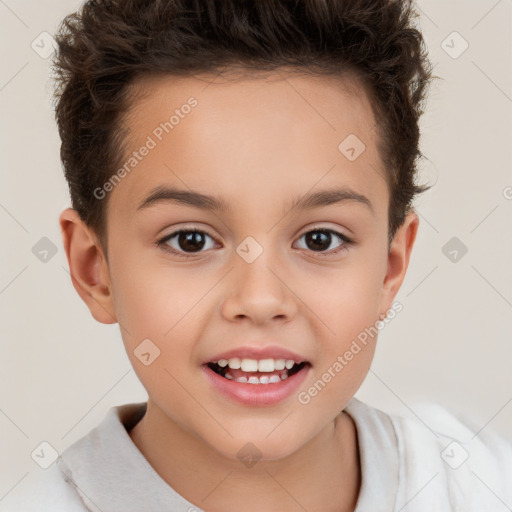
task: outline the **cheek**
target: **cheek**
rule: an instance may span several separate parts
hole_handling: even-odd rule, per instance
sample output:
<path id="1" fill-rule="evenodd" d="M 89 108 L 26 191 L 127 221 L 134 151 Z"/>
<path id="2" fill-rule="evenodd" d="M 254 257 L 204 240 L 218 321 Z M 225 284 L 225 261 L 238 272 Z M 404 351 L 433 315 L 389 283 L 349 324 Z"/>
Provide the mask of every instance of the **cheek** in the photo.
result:
<path id="1" fill-rule="evenodd" d="M 194 305 L 200 298 L 202 289 L 191 286 L 191 273 L 174 271 L 162 264 L 162 260 L 154 257 L 150 258 L 141 251 L 137 254 L 134 250 L 126 250 L 127 256 L 118 254 L 112 265 L 115 270 L 111 275 L 116 313 L 120 321 L 130 332 L 134 331 L 138 336 L 153 337 L 160 339 L 165 338 L 167 334 Z"/>
<path id="2" fill-rule="evenodd" d="M 116 312 L 126 352 L 137 375 L 149 394 L 156 397 L 161 390 L 174 396 L 180 396 L 179 383 L 185 379 L 185 372 L 192 357 L 196 336 L 193 325 L 200 325 L 197 315 L 200 310 L 197 306 L 205 290 L 201 287 L 190 287 L 190 281 L 183 274 L 167 272 L 155 263 L 148 265 L 140 258 L 137 266 L 128 261 L 118 261 L 112 283 Z"/>
<path id="3" fill-rule="evenodd" d="M 365 378 L 373 358 L 378 334 L 377 324 L 379 309 L 379 295 L 382 279 L 380 275 L 382 271 L 378 265 L 366 263 L 362 259 L 335 272 L 310 281 L 312 288 L 308 295 L 307 305 L 320 321 L 315 321 L 315 337 L 318 342 L 316 377 L 318 379 L 314 389 L 306 390 L 309 396 L 314 397 L 322 395 L 320 399 L 312 399 L 313 408 L 323 403 L 334 414 L 341 409 L 357 390 Z"/>
<path id="4" fill-rule="evenodd" d="M 127 354 L 140 381 L 153 401 L 160 407 L 182 412 L 174 418 L 177 423 L 200 421 L 200 409 L 190 408 L 190 397 L 188 392 L 197 395 L 197 391 L 190 379 L 190 367 L 199 330 L 201 309 L 197 304 L 204 292 L 201 287 L 187 293 L 187 284 L 178 279 L 162 278 L 166 273 L 159 275 L 157 280 L 151 273 L 145 273 L 144 278 L 134 277 L 135 270 L 123 285 L 118 282 L 118 291 L 123 299 L 119 306 L 119 315 L 126 329 L 120 329 Z M 187 408 L 192 409 L 188 414 Z"/>
<path id="5" fill-rule="evenodd" d="M 347 337 L 356 336 L 361 329 L 373 324 L 378 317 L 379 310 L 380 294 L 382 283 L 381 271 L 374 265 L 366 265 L 361 262 L 340 267 L 339 271 L 330 269 L 328 273 L 316 274 L 311 276 L 304 284 L 302 291 L 303 296 L 307 298 L 307 305 L 324 323 L 331 335 L 345 341 Z"/>

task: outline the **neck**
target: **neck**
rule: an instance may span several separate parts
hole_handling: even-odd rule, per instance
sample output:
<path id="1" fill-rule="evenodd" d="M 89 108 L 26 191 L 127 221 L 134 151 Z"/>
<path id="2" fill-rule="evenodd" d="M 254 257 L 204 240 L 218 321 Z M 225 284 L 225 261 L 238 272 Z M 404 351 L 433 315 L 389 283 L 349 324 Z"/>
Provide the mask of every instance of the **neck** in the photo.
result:
<path id="1" fill-rule="evenodd" d="M 360 465 L 356 426 L 349 415 L 342 412 L 315 437 L 294 453 L 280 460 L 260 460 L 250 467 L 246 467 L 237 460 L 226 458 L 176 424 L 149 399 L 145 415 L 129 433 L 131 439 L 158 474 L 178 493 L 193 504 L 209 512 L 227 512 L 243 510 L 249 512 L 265 510 L 269 512 L 286 510 L 291 511 L 318 510 L 344 512 L 354 512 L 361 483 Z"/>

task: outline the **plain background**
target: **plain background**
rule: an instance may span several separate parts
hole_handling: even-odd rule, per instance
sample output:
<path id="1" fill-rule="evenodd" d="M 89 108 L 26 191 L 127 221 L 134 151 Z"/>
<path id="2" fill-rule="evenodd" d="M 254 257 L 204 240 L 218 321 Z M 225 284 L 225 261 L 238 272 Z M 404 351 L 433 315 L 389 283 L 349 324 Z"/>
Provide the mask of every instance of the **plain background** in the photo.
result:
<path id="1" fill-rule="evenodd" d="M 508 0 L 419 0 L 420 23 L 438 79 L 433 83 L 422 122 L 422 152 L 430 159 L 422 163 L 423 181 L 435 182 L 435 187 L 416 201 L 421 226 L 407 275 L 397 298 L 405 309 L 381 332 L 372 369 L 356 397 L 385 411 L 415 416 L 415 402 L 432 401 L 474 419 L 479 428 L 493 429 L 512 439 L 512 169 L 512 2 Z M 0 372 L 0 500 L 31 472 L 40 470 L 30 456 L 43 440 L 60 452 L 95 427 L 111 406 L 145 400 L 147 395 L 132 369 L 122 343 L 118 325 L 97 324 L 71 284 L 57 217 L 70 203 L 59 157 L 60 144 L 50 101 L 49 62 L 30 47 L 44 32 L 54 33 L 60 20 L 81 4 L 71 0 L 0 0 L 0 32 L 2 55 L 0 62 L 1 156 L 0 223 L 2 230 L 2 264 L 0 268 L 1 345 Z M 43 263 L 32 250 L 44 236 L 56 246 L 56 254 Z M 470 46 L 458 57 L 466 40 Z"/>

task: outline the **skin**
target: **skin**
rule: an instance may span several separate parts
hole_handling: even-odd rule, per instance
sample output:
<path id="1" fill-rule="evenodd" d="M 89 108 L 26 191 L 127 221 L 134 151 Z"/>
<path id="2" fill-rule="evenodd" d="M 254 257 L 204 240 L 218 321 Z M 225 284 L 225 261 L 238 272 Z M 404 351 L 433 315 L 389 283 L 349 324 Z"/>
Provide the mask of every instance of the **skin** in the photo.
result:
<path id="1" fill-rule="evenodd" d="M 352 341 L 391 307 L 404 278 L 420 220 L 414 212 L 409 213 L 387 250 L 387 226 L 389 194 L 377 145 L 378 135 L 370 103 L 362 88 L 352 80 L 273 73 L 264 76 L 212 77 L 151 77 L 137 83 L 138 99 L 133 103 L 125 122 L 131 129 L 126 141 L 129 152 L 140 147 L 154 129 L 193 95 L 199 104 L 108 194 L 108 255 L 104 253 L 94 232 L 68 207 L 59 219 L 73 283 L 97 322 L 119 324 L 128 356 L 149 397 L 146 415 L 129 433 L 134 443 L 164 480 L 194 505 L 208 511 L 354 511 L 361 483 L 357 433 L 352 419 L 343 410 L 366 377 L 375 351 L 376 336 L 306 405 L 299 403 L 296 393 L 277 405 L 253 407 L 232 402 L 214 390 L 201 372 L 201 364 L 210 357 L 241 345 L 262 346 L 273 343 L 304 355 L 313 367 L 299 391 L 307 390 L 350 346 Z M 154 186 L 162 184 L 219 196 L 230 205 L 230 212 L 213 212 L 170 202 L 162 202 L 140 211 L 136 209 Z M 289 211 L 290 201 L 307 193 L 347 185 L 370 200 L 374 211 L 357 201 L 346 201 L 310 210 Z M 185 226 L 205 231 L 204 246 L 186 260 L 154 245 L 157 240 Z M 337 254 L 330 254 L 344 243 L 334 235 L 319 251 L 303 235 L 321 227 L 345 233 L 354 242 Z M 338 149 L 339 143 L 352 132 L 367 145 L 365 151 L 352 163 Z M 134 354 L 135 348 L 147 337 L 162 351 L 150 366 L 144 366 Z M 249 265 L 235 249 L 249 235 L 263 248 L 263 253 Z M 261 451 L 261 459 L 249 469 L 238 459 L 237 452 L 250 441 Z M 166 244 L 187 255 L 176 237 Z"/>

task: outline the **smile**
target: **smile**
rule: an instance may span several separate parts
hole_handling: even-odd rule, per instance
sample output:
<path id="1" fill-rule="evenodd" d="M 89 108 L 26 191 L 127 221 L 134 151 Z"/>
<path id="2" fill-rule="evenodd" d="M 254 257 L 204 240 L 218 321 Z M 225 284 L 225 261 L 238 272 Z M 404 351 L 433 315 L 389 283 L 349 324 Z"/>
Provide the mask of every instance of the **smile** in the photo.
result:
<path id="1" fill-rule="evenodd" d="M 216 362 L 207 363 L 209 368 L 219 375 L 225 378 L 239 383 L 260 384 L 266 385 L 278 383 L 282 380 L 284 380 L 298 372 L 308 363 L 306 361 L 298 363 L 292 360 L 266 358 L 261 360 L 245 358 L 242 359 L 235 357 L 228 359 L 222 359 Z"/>
<path id="2" fill-rule="evenodd" d="M 261 405 L 273 405 L 289 397 L 306 378 L 311 367 L 310 363 L 306 361 L 297 362 L 292 360 L 282 359 L 255 359 L 234 357 L 227 359 L 222 359 L 205 363 L 202 367 L 210 384 L 225 397 L 242 404 L 254 406 Z"/>

